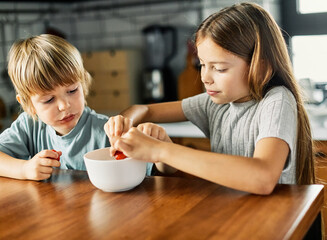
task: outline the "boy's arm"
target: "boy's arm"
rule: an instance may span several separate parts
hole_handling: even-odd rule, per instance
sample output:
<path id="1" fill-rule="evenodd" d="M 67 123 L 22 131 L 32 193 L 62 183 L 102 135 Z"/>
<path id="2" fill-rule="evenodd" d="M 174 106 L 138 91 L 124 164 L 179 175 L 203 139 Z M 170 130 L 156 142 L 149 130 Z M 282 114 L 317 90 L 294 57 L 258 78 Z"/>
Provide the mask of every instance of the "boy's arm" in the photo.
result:
<path id="1" fill-rule="evenodd" d="M 52 150 L 43 150 L 35 155 L 34 157 L 29 160 L 24 160 L 15 158 L 8 155 L 0 151 L 0 176 L 18 179 L 39 180 L 46 179 L 50 177 L 54 167 L 60 167 L 59 159 L 62 152 L 56 152 Z"/>
<path id="2" fill-rule="evenodd" d="M 23 167 L 25 161 L 26 163 L 26 160 L 17 159 L 6 154 L 2 152 L 0 152 L 0 176 L 12 178 L 21 179 L 25 179 L 23 172 Z"/>

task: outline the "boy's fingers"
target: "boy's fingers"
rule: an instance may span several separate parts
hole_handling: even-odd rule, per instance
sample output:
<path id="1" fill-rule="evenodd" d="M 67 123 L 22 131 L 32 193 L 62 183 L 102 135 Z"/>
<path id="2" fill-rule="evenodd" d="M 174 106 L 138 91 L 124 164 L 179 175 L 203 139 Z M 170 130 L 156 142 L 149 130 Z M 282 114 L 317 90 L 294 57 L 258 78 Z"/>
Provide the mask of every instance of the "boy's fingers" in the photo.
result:
<path id="1" fill-rule="evenodd" d="M 50 167 L 58 167 L 60 166 L 60 162 L 58 160 L 49 158 L 41 158 L 40 161 L 40 165 L 47 167 L 49 166 Z"/>
<path id="2" fill-rule="evenodd" d="M 51 177 L 51 174 L 40 173 L 38 179 L 36 180 L 43 180 L 47 179 Z"/>
<path id="3" fill-rule="evenodd" d="M 52 174 L 53 170 L 53 168 L 51 167 L 40 167 L 40 174 Z"/>

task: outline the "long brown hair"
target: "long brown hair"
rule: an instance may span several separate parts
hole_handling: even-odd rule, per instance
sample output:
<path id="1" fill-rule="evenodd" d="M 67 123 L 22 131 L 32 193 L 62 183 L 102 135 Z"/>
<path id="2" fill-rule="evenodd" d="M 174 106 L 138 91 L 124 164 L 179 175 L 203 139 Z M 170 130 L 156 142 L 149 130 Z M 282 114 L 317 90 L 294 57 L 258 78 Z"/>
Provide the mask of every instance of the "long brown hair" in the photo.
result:
<path id="1" fill-rule="evenodd" d="M 292 70 L 292 66 L 287 49 L 287 47 L 281 31 L 277 24 L 270 14 L 257 4 L 251 3 L 239 3 L 211 15 L 200 25 L 196 33 L 195 40 L 198 42 L 209 36 L 217 45 L 249 62 L 249 69 L 248 82 L 252 98 L 258 101 L 262 99 L 271 86 L 275 86 L 282 85 L 288 88 L 294 96 L 297 104 L 298 120 L 297 129 L 296 178 L 298 184 L 309 184 L 315 182 L 311 131 L 309 121 L 304 107 L 300 89 Z"/>

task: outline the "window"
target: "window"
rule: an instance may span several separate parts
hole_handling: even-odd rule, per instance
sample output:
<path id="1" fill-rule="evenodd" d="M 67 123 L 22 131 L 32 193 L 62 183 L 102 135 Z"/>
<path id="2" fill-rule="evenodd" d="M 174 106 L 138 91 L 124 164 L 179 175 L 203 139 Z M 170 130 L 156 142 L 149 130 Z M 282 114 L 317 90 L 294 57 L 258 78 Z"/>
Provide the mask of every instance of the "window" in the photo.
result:
<path id="1" fill-rule="evenodd" d="M 308 78 L 315 82 L 327 82 L 327 35 L 313 35 L 309 36 L 293 36 L 291 41 L 292 51 L 292 59 L 294 70 L 295 75 L 297 79 Z"/>
<path id="2" fill-rule="evenodd" d="M 287 34 L 285 34 L 285 38 L 290 47 L 290 54 L 292 59 L 295 75 L 298 79 L 307 78 L 315 82 L 327 82 L 327 29 L 326 25 L 327 21 L 327 12 L 313 13 L 308 13 L 318 9 L 321 11 L 327 10 L 327 0 L 288 0 L 286 1 L 281 1 L 281 11 L 282 27 Z M 302 14 L 299 12 L 305 12 L 308 14 Z"/>
<path id="3" fill-rule="evenodd" d="M 316 13 L 323 12 L 327 12 L 327 1 L 325 0 L 298 0 L 298 9 L 301 14 Z"/>
<path id="4" fill-rule="evenodd" d="M 305 86 L 303 90 L 310 92 L 317 92 L 320 96 L 313 96 L 312 100 L 315 101 L 322 102 L 327 96 L 327 29 L 326 25 L 327 21 L 327 0 L 284 0 L 279 2 L 281 3 L 281 9 L 282 29 L 284 29 L 287 34 L 284 35 L 286 41 L 290 47 L 290 53 L 295 75 L 302 86 Z M 314 89 L 310 90 L 310 85 Z"/>

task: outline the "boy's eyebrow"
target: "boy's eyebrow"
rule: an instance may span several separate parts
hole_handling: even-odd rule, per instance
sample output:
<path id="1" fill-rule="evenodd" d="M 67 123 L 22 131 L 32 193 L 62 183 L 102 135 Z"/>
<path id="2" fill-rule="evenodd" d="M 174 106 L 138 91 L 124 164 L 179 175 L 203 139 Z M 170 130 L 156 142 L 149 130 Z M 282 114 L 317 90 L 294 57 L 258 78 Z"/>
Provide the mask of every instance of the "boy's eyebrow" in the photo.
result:
<path id="1" fill-rule="evenodd" d="M 50 92 L 44 92 L 40 94 L 39 93 L 35 95 L 39 95 L 37 96 L 42 97 L 49 95 L 51 95 L 51 94 Z"/>

